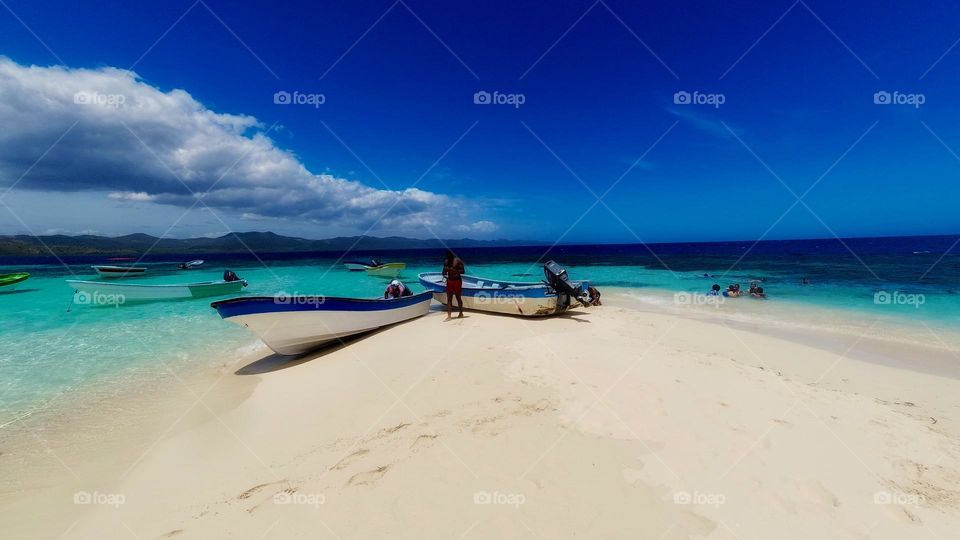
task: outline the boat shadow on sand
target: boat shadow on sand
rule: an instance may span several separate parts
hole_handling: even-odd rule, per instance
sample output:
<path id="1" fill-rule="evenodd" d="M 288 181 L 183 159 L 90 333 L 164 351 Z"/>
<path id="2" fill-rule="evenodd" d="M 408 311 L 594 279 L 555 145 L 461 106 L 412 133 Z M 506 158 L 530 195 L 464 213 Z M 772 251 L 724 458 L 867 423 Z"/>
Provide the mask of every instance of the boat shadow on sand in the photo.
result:
<path id="1" fill-rule="evenodd" d="M 294 356 L 274 353 L 254 361 L 233 372 L 237 375 L 258 375 L 295 367 L 306 362 L 324 357 L 348 346 L 368 338 L 382 330 L 390 327 L 383 327 L 359 334 L 338 339 L 309 352 Z"/>

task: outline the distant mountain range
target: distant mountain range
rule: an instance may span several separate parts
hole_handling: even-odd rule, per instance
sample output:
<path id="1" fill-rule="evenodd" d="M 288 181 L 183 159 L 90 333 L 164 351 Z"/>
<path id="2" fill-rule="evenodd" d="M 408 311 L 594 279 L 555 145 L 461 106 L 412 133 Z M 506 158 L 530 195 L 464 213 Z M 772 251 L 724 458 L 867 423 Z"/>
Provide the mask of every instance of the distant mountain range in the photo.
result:
<path id="1" fill-rule="evenodd" d="M 543 242 L 502 240 L 488 241 L 468 239 L 425 240 L 401 237 L 340 237 L 316 240 L 284 236 L 269 232 L 246 232 L 242 233 L 230 233 L 216 238 L 162 239 L 146 234 L 133 234 L 115 237 L 88 235 L 71 236 L 65 235 L 34 236 L 26 235 L 0 236 L 0 256 L 49 256 L 51 251 L 58 256 L 85 255 L 141 255 L 147 252 L 154 254 L 183 254 L 246 253 L 251 250 L 258 253 L 295 252 L 341 252 L 349 249 L 353 251 L 399 249 L 436 249 L 446 247 L 493 247 L 511 245 L 537 245 Z"/>

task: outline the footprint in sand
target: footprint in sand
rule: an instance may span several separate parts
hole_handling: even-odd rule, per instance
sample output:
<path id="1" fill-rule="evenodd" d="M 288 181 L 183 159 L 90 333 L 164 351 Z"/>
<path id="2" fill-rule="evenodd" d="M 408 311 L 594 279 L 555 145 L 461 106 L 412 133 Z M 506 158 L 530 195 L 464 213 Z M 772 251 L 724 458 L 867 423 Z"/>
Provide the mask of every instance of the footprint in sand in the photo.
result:
<path id="1" fill-rule="evenodd" d="M 551 402 L 546 399 L 541 399 L 535 403 L 522 405 L 515 414 L 521 414 L 527 416 L 532 416 L 533 414 L 540 413 L 550 408 Z"/>
<path id="2" fill-rule="evenodd" d="M 370 484 L 378 480 L 384 476 L 389 469 L 390 465 L 385 465 L 369 471 L 358 473 L 350 477 L 346 484 L 347 486 L 356 485 L 356 486 Z"/>
<path id="3" fill-rule="evenodd" d="M 282 481 L 272 482 L 260 484 L 252 487 L 246 490 L 237 496 L 237 499 L 241 500 L 246 499 L 250 497 L 266 487 L 272 485 L 286 481 L 284 480 Z"/>
<path id="4" fill-rule="evenodd" d="M 437 433 L 432 435 L 419 435 L 413 442 L 409 447 L 412 451 L 426 446 L 430 446 L 432 441 L 438 437 Z"/>
<path id="5" fill-rule="evenodd" d="M 401 422 L 397 425 L 392 427 L 386 428 L 381 431 L 382 436 L 394 433 L 402 429 L 411 425 L 410 423 Z"/>
<path id="6" fill-rule="evenodd" d="M 368 454 L 370 451 L 365 448 L 360 448 L 343 458 L 331 468 L 334 470 L 340 470 L 347 467 L 352 461 L 361 456 Z"/>

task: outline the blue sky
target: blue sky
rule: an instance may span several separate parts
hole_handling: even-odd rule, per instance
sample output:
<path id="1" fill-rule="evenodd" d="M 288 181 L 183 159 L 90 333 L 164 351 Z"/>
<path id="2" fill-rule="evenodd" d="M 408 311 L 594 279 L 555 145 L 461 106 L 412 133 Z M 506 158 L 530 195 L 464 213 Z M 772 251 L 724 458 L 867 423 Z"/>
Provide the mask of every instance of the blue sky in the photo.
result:
<path id="1" fill-rule="evenodd" d="M 571 242 L 631 242 L 955 233 L 959 231 L 960 157 L 957 108 L 960 28 L 960 5 L 913 6 L 890 2 L 649 3 L 593 1 L 522 5 L 515 2 L 218 2 L 56 4 L 6 0 L 10 10 L 0 8 L 0 94 L 7 104 L 0 162 L 0 185 L 6 190 L 0 232 L 145 232 L 184 237 L 244 230 L 268 230 L 309 237 L 356 234 L 529 239 Z M 118 108 L 106 103 L 50 106 L 65 95 L 57 88 L 127 98 Z M 323 95 L 319 106 L 275 103 L 276 92 Z M 475 104 L 475 93 L 521 96 L 522 104 Z M 132 69 L 139 78 L 124 78 L 113 69 Z M 199 202 L 192 193 L 217 189 Z M 684 103 L 682 91 L 705 103 Z"/>

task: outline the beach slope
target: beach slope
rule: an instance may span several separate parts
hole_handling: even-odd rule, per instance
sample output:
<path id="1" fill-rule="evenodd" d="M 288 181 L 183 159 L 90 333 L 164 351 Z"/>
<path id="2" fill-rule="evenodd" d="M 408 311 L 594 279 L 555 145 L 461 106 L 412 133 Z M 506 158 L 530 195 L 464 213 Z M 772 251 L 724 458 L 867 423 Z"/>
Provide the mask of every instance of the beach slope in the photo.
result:
<path id="1" fill-rule="evenodd" d="M 960 441 L 957 422 L 960 381 L 950 375 L 871 362 L 866 352 L 878 343 L 855 340 L 843 351 L 723 323 L 610 305 L 550 319 L 534 320 L 469 313 L 465 319 L 448 321 L 438 312 L 293 362 L 270 356 L 266 350 L 236 360 L 236 370 L 215 381 L 220 386 L 259 382 L 241 402 L 227 409 L 197 407 L 207 416 L 184 429 L 174 429 L 146 450 L 116 464 L 117 474 L 78 479 L 89 503 L 63 500 L 62 491 L 40 489 L 3 502 L 5 537 L 122 538 L 744 538 L 952 538 L 960 515 Z M 901 346 L 902 364 L 949 352 Z"/>

